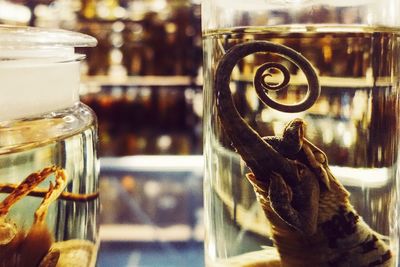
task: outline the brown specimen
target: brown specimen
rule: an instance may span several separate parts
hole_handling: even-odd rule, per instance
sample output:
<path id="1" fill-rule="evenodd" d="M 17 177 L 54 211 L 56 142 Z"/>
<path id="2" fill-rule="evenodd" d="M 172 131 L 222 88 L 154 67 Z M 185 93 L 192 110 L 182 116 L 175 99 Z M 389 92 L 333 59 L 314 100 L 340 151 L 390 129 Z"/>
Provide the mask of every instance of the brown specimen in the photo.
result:
<path id="1" fill-rule="evenodd" d="M 63 193 L 67 183 L 67 176 L 64 170 L 55 166 L 51 166 L 29 175 L 18 185 L 0 185 L 0 189 L 7 188 L 10 193 L 0 204 L 0 267 L 51 267 L 56 266 L 60 256 L 60 250 L 56 248 L 51 248 L 54 242 L 53 237 L 48 228 L 45 222 L 48 209 L 51 203 L 63 196 L 64 199 L 81 201 L 89 199 L 96 198 L 98 194 L 86 195 L 81 195 L 69 193 Z M 27 195 L 36 196 L 43 196 L 43 200 L 35 212 L 33 224 L 27 233 L 23 230 L 19 229 L 7 216 L 12 206 Z M 53 173 L 55 178 L 54 184 L 51 182 L 48 190 L 39 189 L 35 188 Z M 0 190 L 1 193 L 5 190 Z"/>

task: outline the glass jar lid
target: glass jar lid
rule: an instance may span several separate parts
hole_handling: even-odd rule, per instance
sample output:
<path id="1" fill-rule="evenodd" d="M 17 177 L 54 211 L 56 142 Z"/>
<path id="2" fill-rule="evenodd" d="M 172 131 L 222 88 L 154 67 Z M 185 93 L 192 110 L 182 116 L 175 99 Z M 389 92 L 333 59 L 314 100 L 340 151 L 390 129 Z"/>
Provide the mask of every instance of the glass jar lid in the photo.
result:
<path id="1" fill-rule="evenodd" d="M 0 90 L 0 122 L 5 121 L 35 116 L 70 107 L 79 102 L 80 60 L 85 56 L 75 53 L 75 47 L 88 47 L 98 44 L 95 38 L 84 34 L 57 29 L 50 29 L 29 27 L 7 26 L 0 26 L 0 81 L 1 85 Z"/>
<path id="2" fill-rule="evenodd" d="M 80 33 L 65 30 L 15 26 L 0 25 L 0 58 L 6 59 L 19 58 L 56 57 L 58 58 L 68 56 L 66 57 L 74 56 L 74 47 L 91 47 L 96 46 L 97 40 L 91 36 Z"/>

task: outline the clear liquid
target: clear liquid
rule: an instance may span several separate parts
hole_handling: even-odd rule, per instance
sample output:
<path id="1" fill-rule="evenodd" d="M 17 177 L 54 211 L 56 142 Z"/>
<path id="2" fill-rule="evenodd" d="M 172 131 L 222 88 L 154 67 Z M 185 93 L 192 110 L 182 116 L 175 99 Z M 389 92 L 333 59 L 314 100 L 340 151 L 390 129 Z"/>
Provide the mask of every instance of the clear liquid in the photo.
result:
<path id="1" fill-rule="evenodd" d="M 316 103 L 303 113 L 286 114 L 262 105 L 258 99 L 252 84 L 252 77 L 257 67 L 267 61 L 280 62 L 288 67 L 292 76 L 288 90 L 271 95 L 278 101 L 292 104 L 299 101 L 305 96 L 307 87 L 304 76 L 299 69 L 287 60 L 277 55 L 258 53 L 246 57 L 237 64 L 231 77 L 231 89 L 236 107 L 247 122 L 262 136 L 281 135 L 285 124 L 298 116 L 307 122 L 306 137 L 327 154 L 332 171 L 351 194 L 351 202 L 358 213 L 371 228 L 385 236 L 397 261 L 398 250 L 397 215 L 398 204 L 397 193 L 398 176 L 397 172 L 399 124 L 399 91 L 398 86 L 399 64 L 397 59 L 400 51 L 398 29 L 336 26 L 297 26 L 271 28 L 238 28 L 206 33 L 204 42 L 205 78 L 205 106 L 204 121 L 209 123 L 204 124 L 206 168 L 205 176 L 206 258 L 207 266 L 257 266 L 278 257 L 271 238 L 269 224 L 255 196 L 253 188 L 245 178 L 248 169 L 233 150 L 215 111 L 214 71 L 220 59 L 229 48 L 241 43 L 262 40 L 283 44 L 296 50 L 309 60 L 318 72 L 322 92 Z M 280 82 L 281 78 L 278 73 L 270 79 Z"/>
<path id="2" fill-rule="evenodd" d="M 29 175 L 42 169 L 53 165 L 65 170 L 67 177 L 67 185 L 63 191 L 80 197 L 80 199 L 67 199 L 61 196 L 50 205 L 45 221 L 46 226 L 51 236 L 53 245 L 61 252 L 57 266 L 77 266 L 88 267 L 95 266 L 98 240 L 98 183 L 97 179 L 98 171 L 96 152 L 96 132 L 95 121 L 89 109 L 81 104 L 71 110 L 67 110 L 54 114 L 49 114 L 44 118 L 38 118 L 1 125 L 0 132 L 0 182 L 0 201 L 4 200 L 10 193 L 5 191 L 3 186 L 7 184 L 18 185 Z M 27 195 L 13 205 L 7 215 L 6 220 L 16 225 L 18 231 L 24 235 L 31 230 L 34 220 L 34 214 L 43 199 L 43 195 Z M 7 245 L 0 248 L 0 266 L 22 267 L 20 258 L 31 257 L 17 250 L 10 250 L 6 253 L 1 253 L 1 250 L 7 251 Z M 48 191 L 50 182 L 55 180 L 55 175 L 51 175 L 34 189 L 37 190 Z M 31 240 L 33 247 L 37 247 L 40 241 Z M 43 253 L 33 249 L 29 254 Z M 37 267 L 36 263 L 32 263 L 32 267 Z"/>

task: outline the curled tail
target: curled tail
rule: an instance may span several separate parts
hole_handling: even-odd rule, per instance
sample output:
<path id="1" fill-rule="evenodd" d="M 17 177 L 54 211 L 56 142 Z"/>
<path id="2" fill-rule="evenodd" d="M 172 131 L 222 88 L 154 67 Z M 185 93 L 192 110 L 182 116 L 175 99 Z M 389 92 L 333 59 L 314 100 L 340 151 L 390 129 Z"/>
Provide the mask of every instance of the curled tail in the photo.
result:
<path id="1" fill-rule="evenodd" d="M 221 60 L 216 70 L 215 79 L 215 85 L 218 114 L 224 129 L 235 148 L 252 171 L 258 177 L 268 177 L 271 171 L 276 171 L 284 175 L 286 174 L 293 173 L 293 167 L 278 153 L 253 129 L 247 124 L 236 109 L 229 86 L 231 73 L 238 61 L 248 55 L 259 52 L 267 52 L 281 55 L 295 64 L 303 71 L 307 79 L 309 86 L 307 94 L 304 100 L 294 105 L 285 105 L 277 102 L 270 98 L 265 90 L 280 90 L 287 87 L 290 80 L 290 76 L 289 72 L 282 64 L 269 62 L 262 65 L 257 69 L 254 79 L 254 86 L 261 101 L 270 107 L 285 112 L 299 112 L 308 109 L 316 100 L 319 96 L 320 92 L 320 88 L 318 78 L 312 65 L 301 54 L 286 46 L 264 41 L 255 41 L 237 45 L 228 50 Z M 284 76 L 283 82 L 277 85 L 268 84 L 265 80 L 268 75 L 263 73 L 270 69 L 276 69 L 282 72 Z"/>

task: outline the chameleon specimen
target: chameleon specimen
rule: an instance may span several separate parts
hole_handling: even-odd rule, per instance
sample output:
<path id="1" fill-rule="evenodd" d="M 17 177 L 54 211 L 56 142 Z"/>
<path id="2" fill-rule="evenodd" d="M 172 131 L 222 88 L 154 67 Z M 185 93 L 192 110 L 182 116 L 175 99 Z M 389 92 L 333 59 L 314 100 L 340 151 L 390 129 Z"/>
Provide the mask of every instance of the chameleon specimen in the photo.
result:
<path id="1" fill-rule="evenodd" d="M 308 109 L 318 98 L 320 91 L 319 81 L 311 64 L 299 53 L 286 46 L 264 41 L 256 41 L 237 45 L 229 49 L 219 62 L 215 74 L 215 83 L 216 101 L 218 116 L 224 130 L 235 149 L 251 171 L 246 177 L 253 186 L 258 199 L 271 225 L 272 238 L 280 256 L 280 267 L 345 267 L 394 266 L 392 253 L 385 241 L 365 223 L 350 203 L 349 193 L 329 169 L 327 155 L 305 138 L 305 122 L 300 119 L 295 119 L 288 123 L 283 132 L 283 136 L 262 137 L 247 124 L 236 109 L 229 86 L 231 73 L 237 62 L 244 57 L 251 54 L 261 52 L 276 53 L 295 63 L 305 74 L 308 82 L 309 90 L 305 100 L 295 105 L 284 105 L 276 102 L 268 97 L 264 90 L 277 90 L 287 86 L 289 80 L 288 73 L 280 63 L 266 63 L 258 68 L 255 75 L 254 85 L 261 100 L 272 108 L 287 112 L 296 112 Z M 284 81 L 278 85 L 265 82 L 270 74 L 262 74 L 272 68 L 280 70 L 284 75 Z"/>

